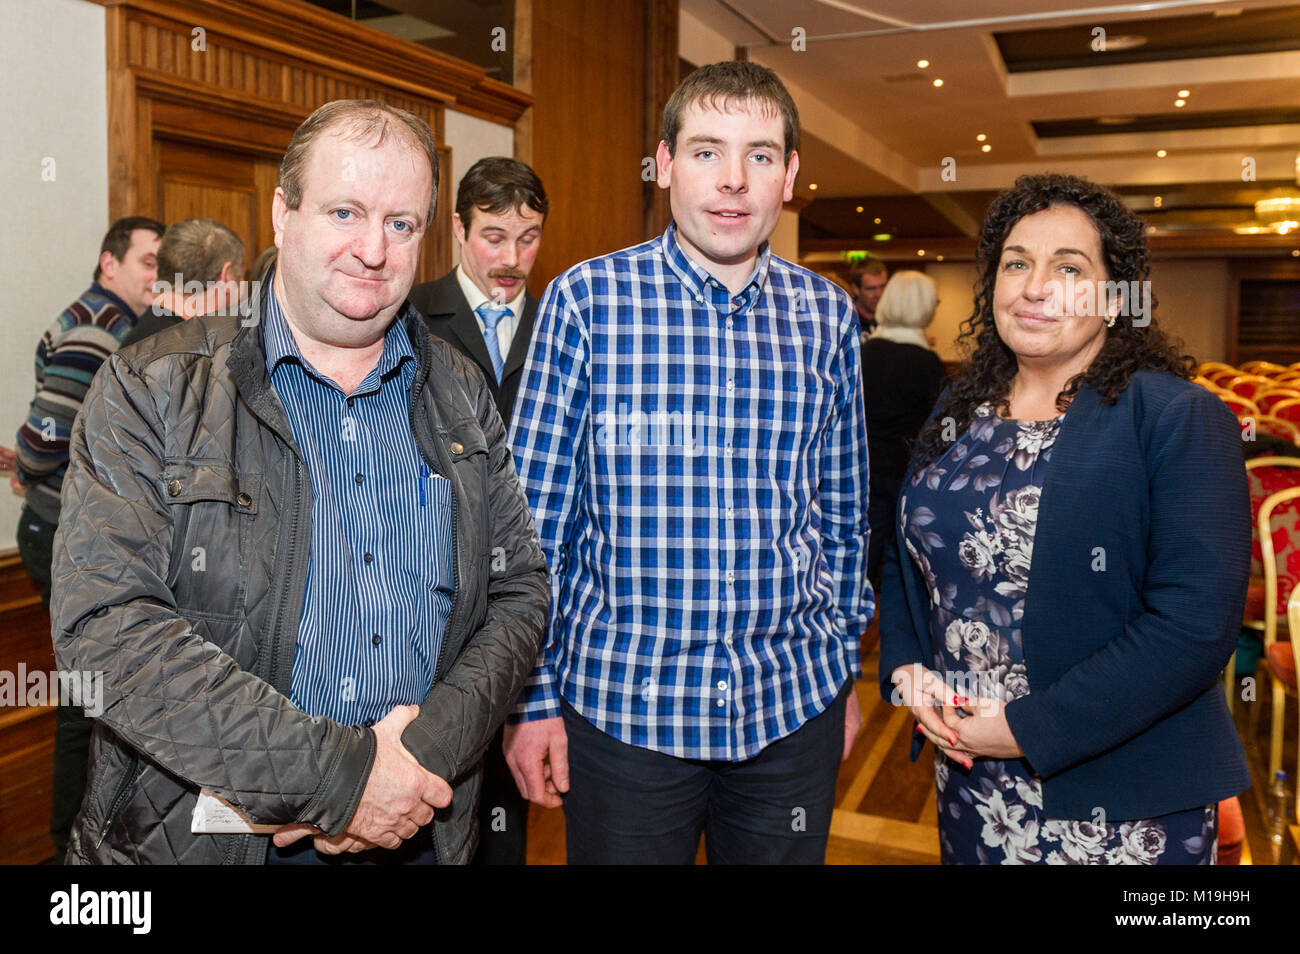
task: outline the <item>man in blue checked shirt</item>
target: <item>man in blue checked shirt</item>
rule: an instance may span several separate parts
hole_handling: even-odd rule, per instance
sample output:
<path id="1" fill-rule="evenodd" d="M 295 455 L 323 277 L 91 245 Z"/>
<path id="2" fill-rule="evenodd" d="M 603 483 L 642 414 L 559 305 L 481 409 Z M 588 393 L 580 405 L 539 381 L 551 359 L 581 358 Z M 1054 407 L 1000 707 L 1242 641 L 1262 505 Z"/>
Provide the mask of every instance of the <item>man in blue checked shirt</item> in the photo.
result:
<path id="1" fill-rule="evenodd" d="M 691 863 L 703 831 L 710 863 L 822 863 L 839 761 L 848 756 L 861 721 L 852 681 L 859 673 L 859 637 L 875 611 L 867 573 L 867 443 L 859 379 L 859 323 L 847 294 L 818 276 L 772 255 L 767 243 L 798 173 L 796 107 L 775 73 L 751 63 L 725 62 L 695 70 L 669 100 L 658 155 L 658 184 L 669 189 L 674 222 L 661 238 L 571 268 L 547 290 L 513 419 L 511 444 L 552 574 L 553 621 L 506 735 L 507 760 L 523 794 L 544 806 L 565 805 L 569 863 Z"/>

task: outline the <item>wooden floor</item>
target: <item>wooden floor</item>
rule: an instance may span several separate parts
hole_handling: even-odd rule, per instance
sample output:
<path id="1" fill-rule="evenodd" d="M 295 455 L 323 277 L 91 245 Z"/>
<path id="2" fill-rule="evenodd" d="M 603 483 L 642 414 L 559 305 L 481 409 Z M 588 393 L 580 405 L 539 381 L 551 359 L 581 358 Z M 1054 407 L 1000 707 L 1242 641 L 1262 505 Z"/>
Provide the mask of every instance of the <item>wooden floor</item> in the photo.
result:
<path id="1" fill-rule="evenodd" d="M 939 861 L 933 761 L 929 747 L 915 764 L 908 761 L 913 723 L 908 711 L 882 702 L 876 680 L 878 653 L 873 650 L 864 660 L 864 678 L 856 686 L 865 724 L 850 759 L 842 765 L 836 789 L 836 804 L 826 858 L 828 864 L 931 865 Z M 1238 703 L 1234 712 L 1251 764 L 1253 787 L 1240 796 L 1247 832 L 1242 864 L 1296 864 L 1295 843 L 1300 834 L 1293 828 L 1285 852 L 1272 845 L 1267 836 L 1265 799 L 1267 767 L 1268 702 Z M 530 864 L 563 864 L 565 859 L 563 811 L 532 806 L 529 822 L 528 860 Z M 1295 699 L 1289 700 L 1288 737 L 1284 767 L 1296 778 Z M 1250 726 L 1254 707 L 1260 707 L 1254 732 Z M 705 862 L 702 849 L 696 863 Z M 1267 688 L 1259 694 L 1269 699 Z"/>

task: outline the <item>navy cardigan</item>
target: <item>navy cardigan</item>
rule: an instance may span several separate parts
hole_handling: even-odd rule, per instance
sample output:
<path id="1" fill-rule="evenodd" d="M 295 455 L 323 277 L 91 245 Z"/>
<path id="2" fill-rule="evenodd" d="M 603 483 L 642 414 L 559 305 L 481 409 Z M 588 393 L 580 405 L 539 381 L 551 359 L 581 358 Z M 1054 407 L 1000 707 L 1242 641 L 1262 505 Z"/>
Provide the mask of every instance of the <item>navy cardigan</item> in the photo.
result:
<path id="1" fill-rule="evenodd" d="M 1030 693 L 1007 704 L 1006 719 L 1029 764 L 1043 780 L 1044 817 L 1091 819 L 1100 807 L 1108 820 L 1147 818 L 1216 802 L 1245 790 L 1250 783 L 1244 752 L 1229 716 L 1219 675 L 1237 643 L 1249 576 L 1251 520 L 1238 423 L 1225 405 L 1207 390 L 1169 374 L 1139 371 L 1112 407 L 1092 388 L 1081 389 L 1064 416 L 1041 495 L 1022 629 Z M 899 532 L 887 560 L 881 597 L 881 688 L 886 700 L 894 693 L 889 677 L 898 666 L 917 663 L 934 668 L 929 636 L 930 596 Z"/>

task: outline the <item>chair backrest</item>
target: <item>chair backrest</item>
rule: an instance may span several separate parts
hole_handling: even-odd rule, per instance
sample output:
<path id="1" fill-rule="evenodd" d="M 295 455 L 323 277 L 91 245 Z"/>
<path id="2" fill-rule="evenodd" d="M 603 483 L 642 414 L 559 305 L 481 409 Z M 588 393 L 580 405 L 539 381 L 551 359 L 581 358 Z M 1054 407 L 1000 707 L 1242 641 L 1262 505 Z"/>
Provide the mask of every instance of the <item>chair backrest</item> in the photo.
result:
<path id="1" fill-rule="evenodd" d="M 1286 598 L 1300 582 L 1300 505 L 1290 503 L 1300 497 L 1300 486 L 1293 486 L 1270 495 L 1261 506 L 1256 522 L 1265 580 L 1265 647 L 1276 641 L 1277 617 L 1287 613 Z"/>
<path id="2" fill-rule="evenodd" d="M 1242 372 L 1249 374 L 1266 375 L 1270 375 L 1276 372 L 1283 372 L 1289 369 L 1285 366 L 1280 365 L 1273 362 L 1262 360 L 1256 360 L 1244 363 L 1241 367 Z"/>
<path id="3" fill-rule="evenodd" d="M 1270 408 L 1271 415 L 1277 417 L 1300 424 L 1300 399 L 1291 399 L 1279 401 Z"/>
<path id="4" fill-rule="evenodd" d="M 1261 415 L 1255 419 L 1258 431 L 1300 445 L 1300 425 L 1284 419 L 1269 415 Z"/>
<path id="5" fill-rule="evenodd" d="M 1220 368 L 1202 371 L 1203 376 L 1220 386 L 1225 386 L 1227 382 L 1236 377 L 1240 376 L 1241 372 L 1235 368 L 1227 367 Z"/>
<path id="6" fill-rule="evenodd" d="M 1259 409 L 1253 400 L 1226 391 L 1215 393 L 1238 417 L 1247 416 L 1259 417 L 1260 413 Z"/>
<path id="7" fill-rule="evenodd" d="M 1245 466 L 1250 500 L 1252 529 L 1252 553 L 1251 576 L 1264 577 L 1260 540 L 1256 530 L 1260 510 L 1266 500 L 1274 493 L 1300 485 L 1300 456 L 1294 457 L 1267 455 L 1246 461 Z"/>
<path id="8" fill-rule="evenodd" d="M 1257 393 L 1274 386 L 1274 382 L 1270 379 L 1261 375 L 1243 374 L 1235 377 L 1226 382 L 1217 382 L 1234 393 L 1247 398 L 1253 399 Z"/>
<path id="9" fill-rule="evenodd" d="M 1284 400 L 1300 399 L 1300 391 L 1292 387 L 1281 387 L 1276 386 L 1258 391 L 1253 399 L 1262 412 L 1268 413 L 1272 406 Z"/>

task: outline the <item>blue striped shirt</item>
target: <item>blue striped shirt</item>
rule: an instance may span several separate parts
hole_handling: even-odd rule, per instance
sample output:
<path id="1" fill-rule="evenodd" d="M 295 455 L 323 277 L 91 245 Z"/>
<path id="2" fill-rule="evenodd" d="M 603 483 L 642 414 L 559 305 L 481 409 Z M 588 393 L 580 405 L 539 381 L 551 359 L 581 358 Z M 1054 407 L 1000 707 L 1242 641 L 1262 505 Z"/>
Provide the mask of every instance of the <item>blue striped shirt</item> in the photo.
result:
<path id="1" fill-rule="evenodd" d="M 264 331 L 268 368 L 310 476 L 313 494 L 310 562 L 292 672 L 291 701 L 306 713 L 328 717 L 345 725 L 374 724 L 397 705 L 422 703 L 430 690 L 454 591 L 451 482 L 430 472 L 417 447 L 410 426 L 410 392 L 416 369 L 415 355 L 403 322 L 396 320 L 386 334 L 380 361 L 349 397 L 302 356 L 273 293 L 269 297 Z"/>
<path id="2" fill-rule="evenodd" d="M 552 575 L 554 620 L 514 718 L 528 720 L 558 715 L 560 695 L 599 729 L 622 741 L 679 757 L 734 761 L 749 758 L 825 709 L 858 666 L 859 638 L 875 611 L 867 573 L 867 443 L 860 387 L 858 319 L 847 295 L 827 280 L 772 255 L 764 244 L 750 282 L 737 296 L 684 255 L 672 225 L 663 237 L 577 266 L 553 282 L 546 292 L 513 418 L 511 443 Z"/>

